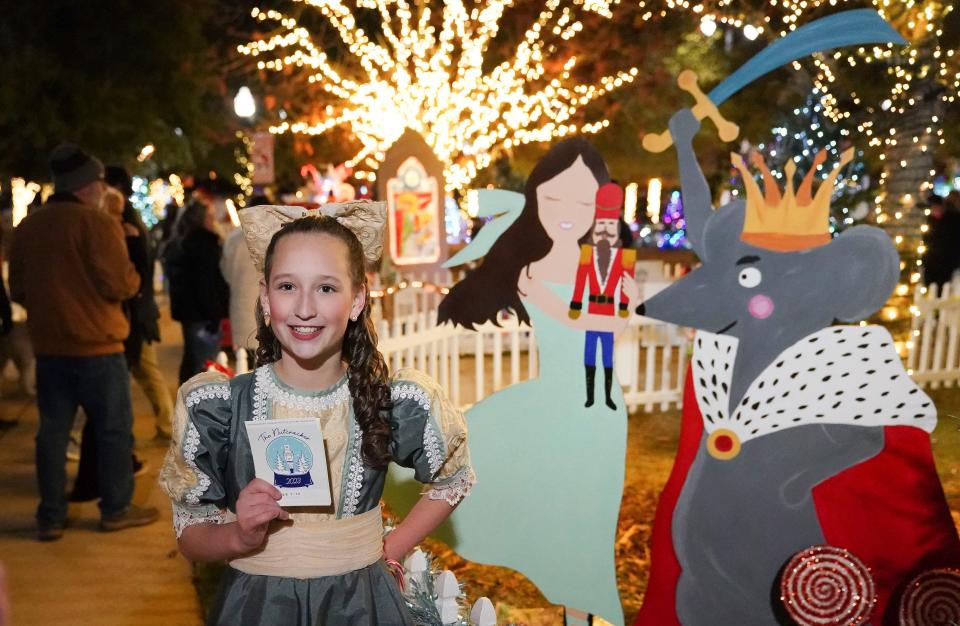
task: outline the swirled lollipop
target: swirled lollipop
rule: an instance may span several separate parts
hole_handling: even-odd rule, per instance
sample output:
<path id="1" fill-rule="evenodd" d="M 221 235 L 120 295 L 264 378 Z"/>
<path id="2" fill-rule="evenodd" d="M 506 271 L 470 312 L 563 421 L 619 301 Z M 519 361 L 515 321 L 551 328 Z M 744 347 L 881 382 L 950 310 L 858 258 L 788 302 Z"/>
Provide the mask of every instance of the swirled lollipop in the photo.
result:
<path id="1" fill-rule="evenodd" d="M 906 587 L 900 604 L 900 626 L 945 626 L 960 623 L 960 570 L 949 568 L 927 571 L 914 578 Z"/>
<path id="2" fill-rule="evenodd" d="M 869 617 L 876 601 L 874 582 L 868 568 L 849 551 L 839 548 L 825 545 L 811 547 L 794 555 L 786 565 L 781 581 L 781 598 L 788 613 L 800 626 L 857 626 L 864 623 Z"/>

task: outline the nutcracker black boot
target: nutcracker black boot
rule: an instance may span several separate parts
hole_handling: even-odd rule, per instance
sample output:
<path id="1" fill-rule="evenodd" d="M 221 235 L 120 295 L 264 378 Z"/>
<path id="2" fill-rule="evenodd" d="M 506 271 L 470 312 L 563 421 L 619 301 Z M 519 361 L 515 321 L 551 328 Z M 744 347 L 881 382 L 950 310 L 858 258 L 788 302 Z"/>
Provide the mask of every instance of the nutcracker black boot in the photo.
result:
<path id="1" fill-rule="evenodd" d="M 611 398 L 611 391 L 614 378 L 613 373 L 613 368 L 606 368 L 605 366 L 604 371 L 605 399 L 606 406 L 612 410 L 618 410 L 616 405 Z"/>
<path id="2" fill-rule="evenodd" d="M 596 372 L 596 366 L 585 366 L 587 399 L 584 407 L 591 407 L 594 403 L 594 392 Z"/>

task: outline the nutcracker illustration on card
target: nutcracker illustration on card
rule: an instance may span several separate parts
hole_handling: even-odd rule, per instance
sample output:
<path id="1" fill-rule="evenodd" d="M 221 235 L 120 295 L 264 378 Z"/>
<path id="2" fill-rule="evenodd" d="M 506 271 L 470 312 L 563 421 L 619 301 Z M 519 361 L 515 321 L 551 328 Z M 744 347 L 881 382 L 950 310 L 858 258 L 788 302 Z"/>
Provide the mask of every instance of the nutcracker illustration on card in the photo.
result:
<path id="1" fill-rule="evenodd" d="M 283 497 L 279 502 L 281 506 L 326 506 L 332 504 L 324 445 L 319 420 L 315 419 L 296 419 L 292 420 L 245 421 L 257 477 L 271 483 L 281 490 Z"/>

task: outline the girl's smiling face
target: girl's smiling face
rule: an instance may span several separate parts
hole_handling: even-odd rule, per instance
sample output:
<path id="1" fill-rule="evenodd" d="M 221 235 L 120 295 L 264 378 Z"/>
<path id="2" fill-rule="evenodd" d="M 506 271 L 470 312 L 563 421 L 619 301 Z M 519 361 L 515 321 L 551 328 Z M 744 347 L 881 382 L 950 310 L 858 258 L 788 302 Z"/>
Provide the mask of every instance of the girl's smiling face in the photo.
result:
<path id="1" fill-rule="evenodd" d="M 291 233 L 278 241 L 271 261 L 271 275 L 261 283 L 261 306 L 270 316 L 271 329 L 282 347 L 282 359 L 288 367 L 296 365 L 304 369 L 314 369 L 328 362 L 340 363 L 343 340 L 350 318 L 359 315 L 365 305 L 365 292 L 352 283 L 347 245 L 336 237 L 325 233 Z"/>
<path id="2" fill-rule="evenodd" d="M 599 185 L 590 170 L 584 163 L 581 156 L 572 165 L 554 177 L 540 184 L 536 189 L 539 220 L 550 239 L 561 245 L 568 243 L 576 244 L 592 226 L 595 210 L 595 198 Z"/>

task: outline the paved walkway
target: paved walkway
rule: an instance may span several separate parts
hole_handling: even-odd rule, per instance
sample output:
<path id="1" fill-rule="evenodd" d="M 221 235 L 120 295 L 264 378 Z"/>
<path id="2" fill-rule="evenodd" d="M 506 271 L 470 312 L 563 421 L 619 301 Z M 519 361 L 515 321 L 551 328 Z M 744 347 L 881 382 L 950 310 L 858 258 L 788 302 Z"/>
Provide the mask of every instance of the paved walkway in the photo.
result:
<path id="1" fill-rule="evenodd" d="M 137 455 L 151 464 L 148 472 L 137 479 L 134 502 L 159 507 L 162 519 L 150 526 L 109 533 L 98 532 L 99 512 L 95 503 L 71 504 L 68 528 L 62 540 L 45 544 L 35 540 L 34 513 L 37 501 L 33 458 L 37 413 L 34 399 L 20 393 L 15 382 L 3 380 L 0 401 L 0 557 L 8 571 L 14 626 L 46 625 L 51 624 L 78 626 L 192 626 L 202 624 L 201 611 L 191 580 L 191 565 L 177 552 L 168 500 L 155 481 L 166 447 L 151 444 L 154 424 L 150 405 L 135 382 L 133 386 Z M 163 327 L 164 342 L 159 351 L 161 367 L 174 394 L 180 353 L 180 331 L 177 325 L 166 320 Z M 68 472 L 76 471 L 76 463 L 69 463 Z"/>

